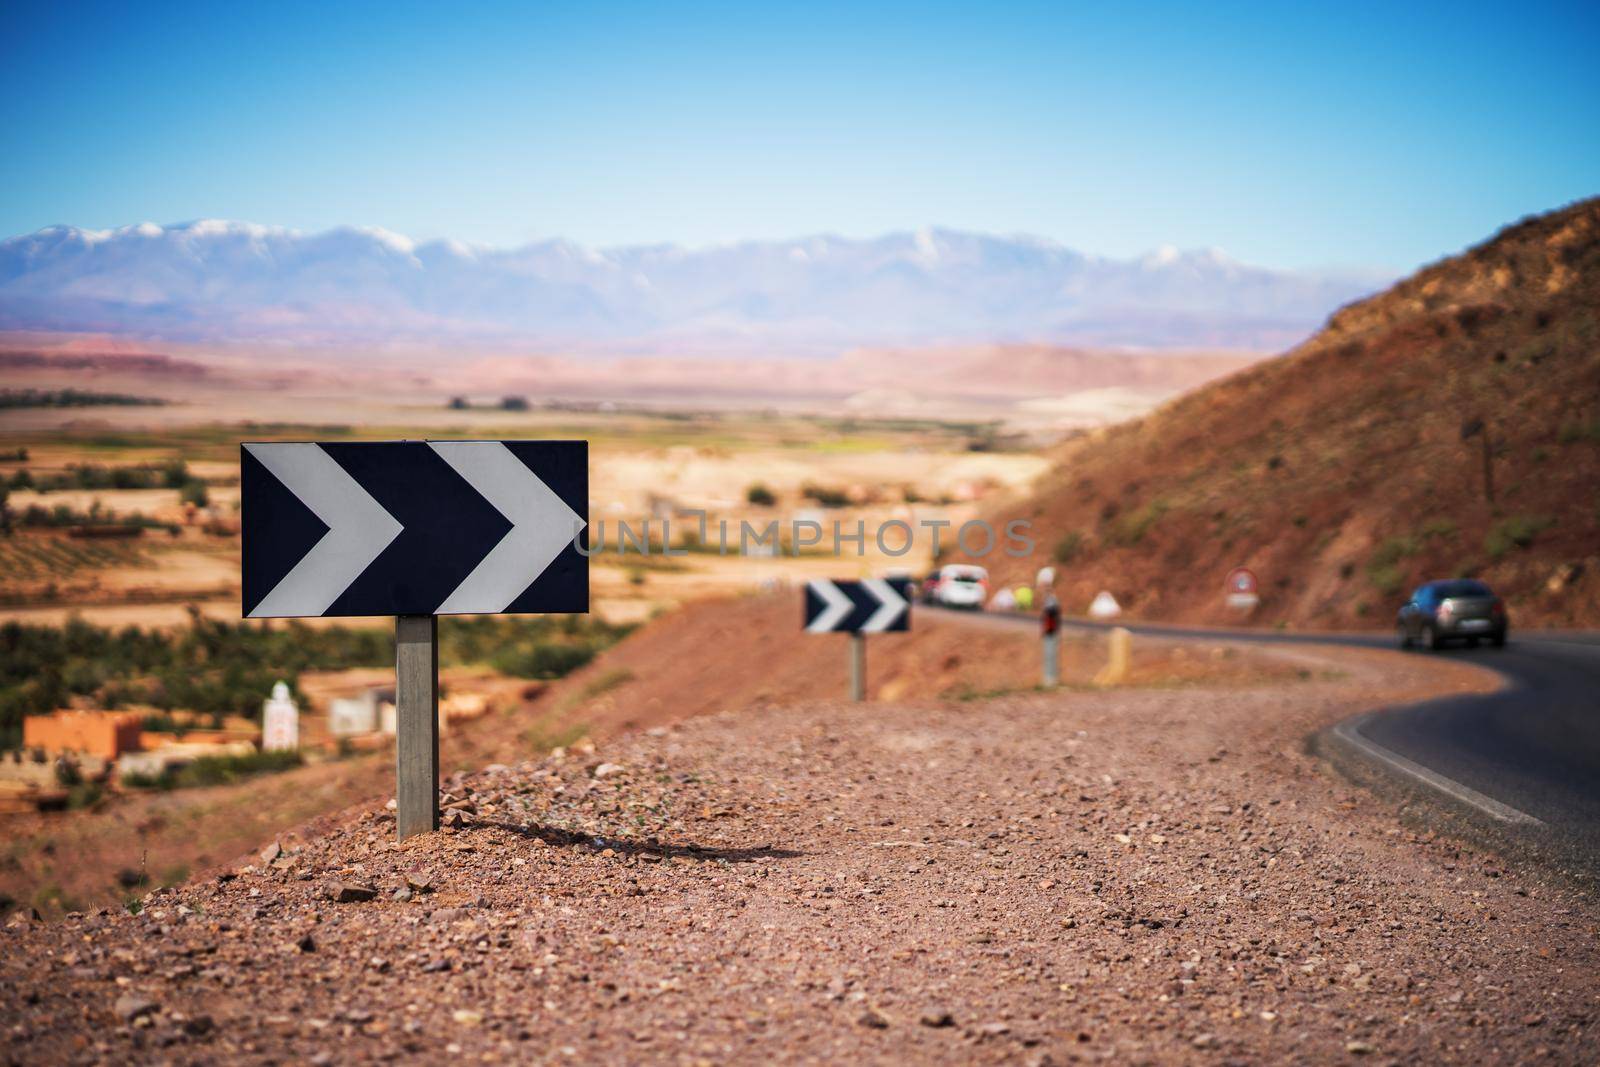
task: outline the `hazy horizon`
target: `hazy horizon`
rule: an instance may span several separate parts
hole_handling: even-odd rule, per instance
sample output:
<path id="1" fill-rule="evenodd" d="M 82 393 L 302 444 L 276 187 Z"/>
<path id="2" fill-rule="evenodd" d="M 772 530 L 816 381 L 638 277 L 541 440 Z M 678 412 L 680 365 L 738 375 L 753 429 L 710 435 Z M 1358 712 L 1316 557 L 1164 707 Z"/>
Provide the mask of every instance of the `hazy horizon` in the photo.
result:
<path id="1" fill-rule="evenodd" d="M 1130 14 L 1018 4 L 978 11 L 929 5 L 811 6 L 802 12 L 715 4 L 565 10 L 492 4 L 464 12 L 360 4 L 216 10 L 202 20 L 180 5 L 11 5 L 1 15 L 0 96 L 9 166 L 0 177 L 0 233 L 27 234 L 57 223 L 99 230 L 150 220 L 241 219 L 316 232 L 347 224 L 506 249 L 560 237 L 593 249 L 674 243 L 697 248 L 834 233 L 855 239 L 937 225 L 969 233 L 1034 235 L 1092 254 L 1127 259 L 1159 247 L 1220 248 L 1242 261 L 1287 269 L 1376 268 L 1398 275 L 1484 238 L 1506 223 L 1600 191 L 1600 142 L 1572 132 L 1593 126 L 1600 93 L 1600 19 L 1591 7 L 1482 4 L 1328 11 L 1168 5 Z"/>

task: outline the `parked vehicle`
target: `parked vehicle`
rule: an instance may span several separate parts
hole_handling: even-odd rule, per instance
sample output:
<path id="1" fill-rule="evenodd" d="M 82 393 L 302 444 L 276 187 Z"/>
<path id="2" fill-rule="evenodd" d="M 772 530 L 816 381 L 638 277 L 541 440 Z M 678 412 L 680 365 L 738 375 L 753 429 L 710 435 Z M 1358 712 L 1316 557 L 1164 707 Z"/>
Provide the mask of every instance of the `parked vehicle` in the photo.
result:
<path id="1" fill-rule="evenodd" d="M 1409 601 L 1399 610 L 1396 625 L 1401 647 L 1408 648 L 1419 645 L 1430 650 L 1440 648 L 1449 641 L 1460 640 L 1473 647 L 1486 638 L 1496 647 L 1504 647 L 1508 630 L 1508 617 L 1503 601 L 1483 582 L 1473 579 L 1451 579 L 1428 582 L 1417 588 Z"/>
<path id="2" fill-rule="evenodd" d="M 953 564 L 942 567 L 939 571 L 931 592 L 931 602 L 946 607 L 979 610 L 986 604 L 988 597 L 989 579 L 986 569 L 980 566 L 964 564 Z"/>

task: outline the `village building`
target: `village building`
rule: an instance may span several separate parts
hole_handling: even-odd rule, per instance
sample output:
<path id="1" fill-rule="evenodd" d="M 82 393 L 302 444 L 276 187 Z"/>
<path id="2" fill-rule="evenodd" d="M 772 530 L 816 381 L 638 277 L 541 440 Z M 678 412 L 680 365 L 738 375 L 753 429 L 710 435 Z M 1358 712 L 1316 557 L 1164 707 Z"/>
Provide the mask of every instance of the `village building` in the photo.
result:
<path id="1" fill-rule="evenodd" d="M 140 716 L 135 713 L 85 710 L 60 710 L 49 714 L 25 716 L 23 726 L 23 748 L 41 751 L 50 756 L 86 756 L 109 762 L 115 761 L 125 753 L 141 749 L 142 728 Z"/>

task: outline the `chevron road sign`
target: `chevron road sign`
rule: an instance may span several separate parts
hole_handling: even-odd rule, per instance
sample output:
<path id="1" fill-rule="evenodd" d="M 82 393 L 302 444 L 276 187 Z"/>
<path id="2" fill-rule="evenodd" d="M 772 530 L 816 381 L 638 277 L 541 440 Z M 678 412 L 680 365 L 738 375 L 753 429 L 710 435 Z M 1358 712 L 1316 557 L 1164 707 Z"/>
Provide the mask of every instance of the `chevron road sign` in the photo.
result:
<path id="1" fill-rule="evenodd" d="M 578 441 L 408 441 L 372 443 L 248 443 L 241 445 L 242 570 L 243 614 L 248 617 L 416 615 L 491 613 L 580 613 L 588 610 L 588 561 L 573 543 L 587 521 L 587 442 Z"/>
<path id="2" fill-rule="evenodd" d="M 587 443 L 579 441 L 409 441 L 374 443 L 246 443 L 241 445 L 242 611 L 247 618 L 389 615 L 396 617 L 396 830 L 400 839 L 439 828 L 438 614 L 580 612 L 588 610 L 588 560 L 578 549 L 587 514 Z"/>
<path id="3" fill-rule="evenodd" d="M 849 686 L 851 700 L 864 700 L 866 683 L 865 635 L 871 633 L 908 631 L 910 624 L 911 580 L 903 578 L 845 581 L 817 579 L 808 582 L 805 595 L 804 630 L 810 633 L 844 632 L 850 634 L 849 655 Z"/>
<path id="4" fill-rule="evenodd" d="M 860 633 L 908 631 L 910 619 L 910 580 L 902 578 L 844 581 L 817 579 L 809 581 L 806 589 L 804 630 L 811 633 L 837 632 Z"/>

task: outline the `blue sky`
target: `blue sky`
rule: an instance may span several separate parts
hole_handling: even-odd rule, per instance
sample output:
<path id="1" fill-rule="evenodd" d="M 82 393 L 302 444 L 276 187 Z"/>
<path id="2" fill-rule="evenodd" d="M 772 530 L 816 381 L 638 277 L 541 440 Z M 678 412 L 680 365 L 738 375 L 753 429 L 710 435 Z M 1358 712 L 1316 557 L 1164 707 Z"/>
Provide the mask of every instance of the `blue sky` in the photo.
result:
<path id="1" fill-rule="evenodd" d="M 349 223 L 503 246 L 556 235 L 596 245 L 677 241 L 695 244 L 829 232 L 860 236 L 926 225 L 1045 236 L 1090 252 L 1126 256 L 1163 244 L 1219 246 L 1248 261 L 1285 266 L 1364 265 L 1406 269 L 1463 247 L 1517 217 L 1600 192 L 1600 17 L 1594 4 L 973 5 L 741 4 L 100 4 L 64 2 L 0 6 L 0 234 L 65 223 L 94 227 L 221 217 L 315 229 Z"/>

